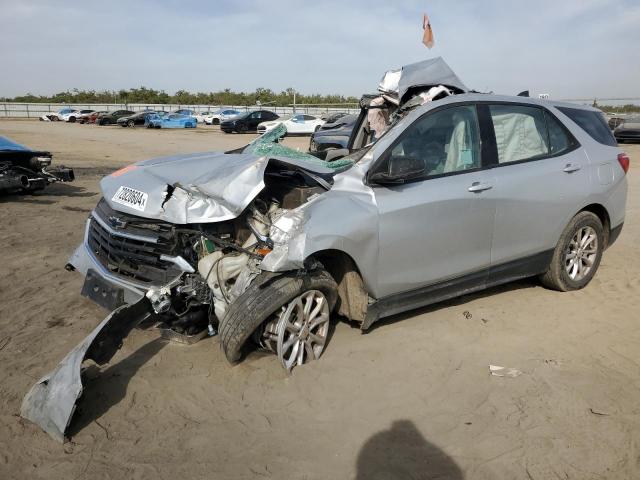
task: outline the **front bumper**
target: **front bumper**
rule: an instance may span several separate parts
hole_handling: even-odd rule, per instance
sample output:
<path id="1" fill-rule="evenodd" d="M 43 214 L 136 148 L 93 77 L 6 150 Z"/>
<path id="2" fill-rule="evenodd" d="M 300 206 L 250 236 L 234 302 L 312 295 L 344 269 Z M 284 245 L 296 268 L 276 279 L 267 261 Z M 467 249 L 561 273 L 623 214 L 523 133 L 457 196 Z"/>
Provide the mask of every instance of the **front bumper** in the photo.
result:
<path id="1" fill-rule="evenodd" d="M 111 272 L 98 260 L 89 247 L 88 240 L 91 218 L 89 218 L 86 224 L 83 242 L 75 251 L 70 258 L 68 262 L 73 268 L 87 277 L 87 275 L 99 277 L 99 281 L 94 285 L 85 285 L 82 293 L 106 308 L 105 303 L 101 303 L 96 299 L 100 296 L 109 297 L 109 289 L 113 292 L 122 291 L 122 297 L 115 303 L 127 304 L 131 304 L 135 303 L 143 297 L 148 289 L 154 286 L 125 279 Z M 88 293 L 93 292 L 94 296 Z M 110 288 L 103 288 L 107 286 Z"/>

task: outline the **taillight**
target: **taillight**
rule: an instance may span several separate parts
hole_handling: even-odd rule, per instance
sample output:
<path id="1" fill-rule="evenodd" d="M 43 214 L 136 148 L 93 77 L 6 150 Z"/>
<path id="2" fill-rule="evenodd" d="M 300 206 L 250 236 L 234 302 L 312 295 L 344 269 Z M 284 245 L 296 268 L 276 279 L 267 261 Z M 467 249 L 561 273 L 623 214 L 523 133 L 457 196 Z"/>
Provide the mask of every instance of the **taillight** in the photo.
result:
<path id="1" fill-rule="evenodd" d="M 618 161 L 620 164 L 626 175 L 627 171 L 628 172 L 630 164 L 630 160 L 627 154 L 625 153 L 620 153 L 617 158 L 618 158 Z"/>

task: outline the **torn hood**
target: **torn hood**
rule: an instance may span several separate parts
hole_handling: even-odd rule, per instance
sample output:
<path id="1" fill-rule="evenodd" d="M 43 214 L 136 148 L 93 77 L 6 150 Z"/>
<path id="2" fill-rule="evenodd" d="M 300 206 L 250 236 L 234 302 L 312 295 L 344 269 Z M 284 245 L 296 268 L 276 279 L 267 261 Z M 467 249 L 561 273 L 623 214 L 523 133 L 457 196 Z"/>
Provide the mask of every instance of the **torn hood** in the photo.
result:
<path id="1" fill-rule="evenodd" d="M 269 162 L 277 162 L 287 168 L 299 169 L 324 176 L 336 174 L 334 170 L 304 160 L 274 156 L 269 157 L 243 153 L 229 154 L 218 152 L 208 152 L 167 157 L 144 161 L 125 167 L 102 179 L 100 185 L 104 198 L 114 210 L 147 218 L 178 224 L 219 222 L 237 217 L 264 187 L 264 172 Z"/>
<path id="2" fill-rule="evenodd" d="M 382 93 L 396 96 L 402 104 L 405 100 L 405 96 L 409 90 L 415 87 L 421 87 L 443 85 L 451 89 L 456 90 L 456 93 L 465 93 L 469 91 L 468 89 L 446 62 L 440 57 L 426 60 L 404 66 L 399 69 L 387 71 L 383 76 L 377 89 Z"/>

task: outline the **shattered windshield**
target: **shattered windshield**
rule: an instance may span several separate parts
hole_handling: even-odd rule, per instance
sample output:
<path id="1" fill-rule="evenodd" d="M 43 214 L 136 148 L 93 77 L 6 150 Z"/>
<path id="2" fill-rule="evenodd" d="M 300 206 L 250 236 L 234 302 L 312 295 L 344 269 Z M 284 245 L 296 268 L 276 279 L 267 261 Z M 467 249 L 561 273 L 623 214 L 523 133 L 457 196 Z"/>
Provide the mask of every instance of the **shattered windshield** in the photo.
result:
<path id="1" fill-rule="evenodd" d="M 252 153 L 261 156 L 283 157 L 305 161 L 311 164 L 335 170 L 345 170 L 349 168 L 354 164 L 354 160 L 346 157 L 329 162 L 320 159 L 308 153 L 299 151 L 281 144 L 277 142 L 287 133 L 286 127 L 281 124 L 253 141 L 243 149 L 243 153 Z"/>

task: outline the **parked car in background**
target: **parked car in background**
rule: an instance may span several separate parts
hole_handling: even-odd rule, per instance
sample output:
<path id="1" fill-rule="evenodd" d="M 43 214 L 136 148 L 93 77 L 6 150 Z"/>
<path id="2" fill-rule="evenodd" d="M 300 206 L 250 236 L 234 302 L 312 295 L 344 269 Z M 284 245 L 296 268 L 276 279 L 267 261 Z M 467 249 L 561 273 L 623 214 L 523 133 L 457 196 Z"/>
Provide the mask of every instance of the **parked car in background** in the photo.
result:
<path id="1" fill-rule="evenodd" d="M 60 121 L 63 116 L 73 113 L 78 110 L 72 108 L 64 108 L 54 113 L 48 113 L 43 115 L 39 117 L 39 120 L 44 121 Z"/>
<path id="2" fill-rule="evenodd" d="M 220 123 L 221 130 L 226 133 L 230 133 L 235 132 L 239 133 L 256 132 L 259 124 L 266 121 L 278 120 L 279 116 L 273 112 L 266 110 L 258 110 L 256 111 L 246 112 L 230 119 Z"/>
<path id="3" fill-rule="evenodd" d="M 618 116 L 610 116 L 607 121 L 608 125 L 612 131 L 616 128 L 621 124 L 623 123 L 624 119 L 624 117 Z"/>
<path id="4" fill-rule="evenodd" d="M 117 119 L 117 124 L 123 127 L 127 127 L 142 126 L 147 125 L 148 121 L 151 116 L 157 113 L 153 111 L 142 111 L 144 112 L 139 112 L 132 115 L 121 117 Z"/>
<path id="5" fill-rule="evenodd" d="M 83 115 L 88 115 L 94 112 L 94 110 L 92 109 L 82 109 L 80 110 L 75 110 L 72 112 L 65 114 L 60 117 L 61 119 L 62 120 L 70 123 L 74 123 L 80 119 Z"/>
<path id="6" fill-rule="evenodd" d="M 96 124 L 101 125 L 109 125 L 117 123 L 117 120 L 122 117 L 133 115 L 135 112 L 127 110 L 116 110 L 118 111 L 104 113 L 99 115 L 96 120 Z"/>
<path id="7" fill-rule="evenodd" d="M 343 150 L 348 148 L 348 143 L 359 115 L 352 114 L 343 116 L 333 123 L 326 123 L 321 126 L 319 130 L 313 133 L 310 140 L 309 153 L 322 159 L 325 159 L 328 151 L 335 150 Z"/>
<path id="8" fill-rule="evenodd" d="M 204 122 L 208 125 L 218 125 L 222 122 L 229 120 L 237 116 L 242 114 L 244 112 L 234 109 L 220 109 L 214 112 L 207 112 L 207 114 L 203 114 L 203 118 Z"/>
<path id="9" fill-rule="evenodd" d="M 197 115 L 198 115 L 196 111 L 189 109 L 179 109 L 174 111 L 170 112 L 170 114 L 176 114 L 188 116 L 191 116 L 197 119 Z"/>
<path id="10" fill-rule="evenodd" d="M 97 119 L 100 115 L 110 113 L 107 111 L 95 111 L 89 114 L 80 116 L 80 117 L 77 121 L 78 123 L 85 124 L 85 123 L 90 124 L 95 124 L 97 120 Z"/>
<path id="11" fill-rule="evenodd" d="M 272 129 L 281 124 L 283 124 L 286 129 L 288 135 L 309 135 L 318 130 L 326 121 L 314 116 L 306 114 L 295 114 L 287 118 L 282 118 L 272 121 L 263 122 L 258 125 L 257 132 L 260 134 L 264 133 Z"/>
<path id="12" fill-rule="evenodd" d="M 45 151 L 34 151 L 7 138 L 0 136 L 0 193 L 32 193 L 43 189 L 48 185 L 57 181 L 70 182 L 74 180 L 74 173 L 72 169 L 63 166 L 57 167 L 51 167 L 52 159 L 52 153 Z"/>
<path id="13" fill-rule="evenodd" d="M 197 121 L 195 117 L 191 116 L 174 113 L 164 115 L 156 113 L 149 115 L 147 122 L 147 128 L 195 128 L 197 125 Z"/>
<path id="14" fill-rule="evenodd" d="M 292 114 L 287 114 L 281 116 L 275 120 L 265 121 L 258 124 L 257 129 L 257 134 L 263 134 L 271 130 L 289 120 L 292 118 Z"/>
<path id="15" fill-rule="evenodd" d="M 614 135 L 617 141 L 620 143 L 635 141 L 640 141 L 640 115 L 636 115 L 632 116 L 626 117 L 618 125 L 614 130 Z"/>
<path id="16" fill-rule="evenodd" d="M 349 114 L 345 112 L 329 112 L 319 116 L 327 123 L 333 123 L 340 119 L 340 118 L 345 116 Z"/>

